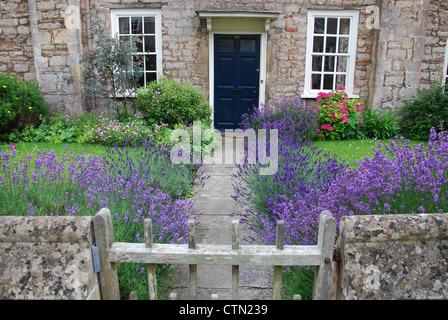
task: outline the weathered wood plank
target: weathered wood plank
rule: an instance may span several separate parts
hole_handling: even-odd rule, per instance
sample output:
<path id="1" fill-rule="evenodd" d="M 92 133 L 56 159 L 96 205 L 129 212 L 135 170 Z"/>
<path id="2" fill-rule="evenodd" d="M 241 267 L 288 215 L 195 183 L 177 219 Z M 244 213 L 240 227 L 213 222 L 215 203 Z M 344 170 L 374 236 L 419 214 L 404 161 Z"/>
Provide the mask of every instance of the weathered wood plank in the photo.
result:
<path id="1" fill-rule="evenodd" d="M 96 246 L 98 247 L 99 251 L 101 269 L 99 273 L 101 292 L 101 296 L 103 300 L 119 300 L 120 298 L 118 279 L 116 267 L 115 263 L 109 259 L 109 255 L 108 252 L 113 244 L 114 234 L 112 224 L 111 212 L 107 208 L 103 208 L 97 213 L 93 219 Z"/>
<path id="2" fill-rule="evenodd" d="M 273 300 L 281 300 L 282 277 L 282 266 L 276 265 L 278 266 L 274 266 L 274 273 L 273 294 Z M 284 232 L 285 224 L 283 220 L 279 220 L 278 222 L 277 220 L 276 241 L 276 249 L 279 250 L 283 250 L 284 246 Z"/>
<path id="3" fill-rule="evenodd" d="M 276 246 L 262 245 L 246 245 L 240 246 L 239 250 L 233 250 L 231 245 L 196 245 L 196 249 L 189 249 L 187 245 L 179 244 L 154 244 L 153 248 L 146 248 L 144 244 L 138 243 L 128 243 L 114 242 L 109 251 L 109 261 L 114 262 L 149 263 L 160 264 L 192 264 L 215 265 L 307 265 L 320 265 L 322 260 L 319 247 L 317 246 L 284 246 L 284 250 L 278 250 Z"/>
<path id="4" fill-rule="evenodd" d="M 148 264 L 146 265 L 147 269 L 147 274 L 149 293 L 149 299 L 152 300 L 156 300 L 158 299 L 157 294 L 157 286 L 156 269 L 156 265 L 154 264 Z M 144 222 L 145 244 L 146 248 L 152 248 L 154 243 L 153 242 L 153 238 L 152 227 L 153 227 L 151 219 L 145 219 Z"/>
<path id="5" fill-rule="evenodd" d="M 190 289 L 190 299 L 195 300 L 197 299 L 197 264 L 190 264 L 189 267 Z M 196 243 L 195 224 L 194 220 L 190 219 L 188 222 L 188 249 L 191 250 L 195 250 L 197 246 Z"/>
<path id="6" fill-rule="evenodd" d="M 232 268 L 232 299 L 235 300 L 239 300 L 239 265 L 233 265 Z M 232 220 L 232 231 L 233 229 L 232 238 L 232 249 L 237 251 L 240 247 L 239 237 L 239 222 L 238 220 L 234 220 L 233 222 Z"/>
<path id="7" fill-rule="evenodd" d="M 318 247 L 321 254 L 321 258 L 320 263 L 317 264 L 313 290 L 313 300 L 328 300 L 332 298 L 333 294 L 333 267 L 334 265 L 332 260 L 336 233 L 336 222 L 335 220 L 329 211 L 326 210 L 321 213 L 319 226 L 318 241 Z"/>

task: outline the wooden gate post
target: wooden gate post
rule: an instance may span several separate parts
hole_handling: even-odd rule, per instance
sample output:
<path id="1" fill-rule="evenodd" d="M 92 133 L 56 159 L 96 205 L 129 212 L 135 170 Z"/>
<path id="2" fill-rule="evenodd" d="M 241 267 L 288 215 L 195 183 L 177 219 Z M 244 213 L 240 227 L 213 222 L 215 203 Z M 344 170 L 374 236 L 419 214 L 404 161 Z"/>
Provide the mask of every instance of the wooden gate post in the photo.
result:
<path id="1" fill-rule="evenodd" d="M 321 262 L 319 266 L 317 266 L 314 282 L 313 295 L 313 300 L 329 300 L 333 298 L 333 262 L 332 260 L 334 248 L 334 244 L 336 233 L 336 221 L 328 210 L 321 212 L 318 235 L 318 246 L 321 253 Z"/>
<path id="2" fill-rule="evenodd" d="M 102 208 L 95 216 L 93 220 L 96 246 L 98 247 L 100 260 L 100 264 L 101 268 L 99 272 L 101 292 L 102 300 L 120 300 L 118 279 L 117 275 L 116 264 L 109 262 L 108 252 L 114 240 L 114 235 L 110 210 L 106 208 Z"/>

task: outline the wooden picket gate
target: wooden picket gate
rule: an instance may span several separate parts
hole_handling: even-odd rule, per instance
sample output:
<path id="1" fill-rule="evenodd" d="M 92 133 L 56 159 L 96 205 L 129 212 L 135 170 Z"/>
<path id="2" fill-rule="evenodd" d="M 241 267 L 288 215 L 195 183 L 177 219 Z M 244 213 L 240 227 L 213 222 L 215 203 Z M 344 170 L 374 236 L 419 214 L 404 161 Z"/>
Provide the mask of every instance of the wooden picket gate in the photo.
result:
<path id="1" fill-rule="evenodd" d="M 284 221 L 278 221 L 276 245 L 239 245 L 239 221 L 233 221 L 233 238 L 232 245 L 200 245 L 195 242 L 195 224 L 193 220 L 188 221 L 189 234 L 188 239 L 188 244 L 154 244 L 152 240 L 152 223 L 149 218 L 144 221 L 146 243 L 130 243 L 114 242 L 111 213 L 108 209 L 104 208 L 98 212 L 94 218 L 95 241 L 99 251 L 100 269 L 99 273 L 102 299 L 109 300 L 120 300 L 116 263 L 123 262 L 146 264 L 148 273 L 149 295 L 151 300 L 157 300 L 157 286 L 155 270 L 155 264 L 162 264 L 189 265 L 190 281 L 190 299 L 197 299 L 197 265 L 232 265 L 232 299 L 239 299 L 239 265 L 269 265 L 274 266 L 274 276 L 273 299 L 280 299 L 282 276 L 282 266 L 317 266 L 316 270 L 313 293 L 313 300 L 327 300 L 332 298 L 333 266 L 332 261 L 336 231 L 336 222 L 330 212 L 326 211 L 321 212 L 317 245 L 301 246 L 283 245 L 284 233 Z"/>

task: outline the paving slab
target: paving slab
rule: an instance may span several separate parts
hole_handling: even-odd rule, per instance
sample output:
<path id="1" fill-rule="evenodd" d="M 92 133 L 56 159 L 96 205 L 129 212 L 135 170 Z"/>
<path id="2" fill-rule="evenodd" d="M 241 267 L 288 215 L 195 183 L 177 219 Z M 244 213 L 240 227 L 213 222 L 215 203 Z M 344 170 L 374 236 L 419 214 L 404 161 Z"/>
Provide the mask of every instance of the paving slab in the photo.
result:
<path id="1" fill-rule="evenodd" d="M 203 185 L 195 186 L 195 195 L 192 199 L 196 213 L 203 213 L 200 217 L 200 223 L 196 228 L 196 243 L 201 244 L 232 244 L 232 220 L 239 220 L 233 214 L 244 209 L 244 203 L 238 203 L 230 196 L 234 195 L 233 182 L 231 175 L 237 172 L 236 164 L 222 163 L 224 164 L 204 164 L 200 170 L 206 176 L 210 175 Z M 197 294 L 197 300 L 210 300 L 213 294 L 217 294 L 220 300 L 225 299 L 232 299 L 232 266 L 198 265 Z M 273 266 L 240 266 L 240 300 L 257 300 L 272 299 Z M 183 265 L 176 268 L 175 277 L 175 285 L 172 292 L 176 292 L 179 300 L 190 299 L 189 276 L 188 266 Z M 236 150 L 236 138 L 223 138 L 223 146 L 215 151 L 212 155 L 221 155 L 231 159 L 231 148 L 225 148 L 226 144 L 233 143 L 233 150 Z M 240 244 L 245 245 L 244 238 L 253 235 L 246 225 L 240 224 Z"/>

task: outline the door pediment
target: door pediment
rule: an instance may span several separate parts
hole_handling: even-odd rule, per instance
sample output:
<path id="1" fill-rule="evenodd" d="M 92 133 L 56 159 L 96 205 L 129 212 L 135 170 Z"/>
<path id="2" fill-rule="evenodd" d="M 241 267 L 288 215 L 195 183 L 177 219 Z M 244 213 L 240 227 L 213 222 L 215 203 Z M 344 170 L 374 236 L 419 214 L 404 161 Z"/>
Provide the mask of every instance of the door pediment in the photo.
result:
<path id="1" fill-rule="evenodd" d="M 196 11 L 200 18 L 207 19 L 207 28 L 208 32 L 233 31 L 232 29 L 245 30 L 255 32 L 269 32 L 270 28 L 270 23 L 273 19 L 277 18 L 280 12 L 266 11 Z"/>

